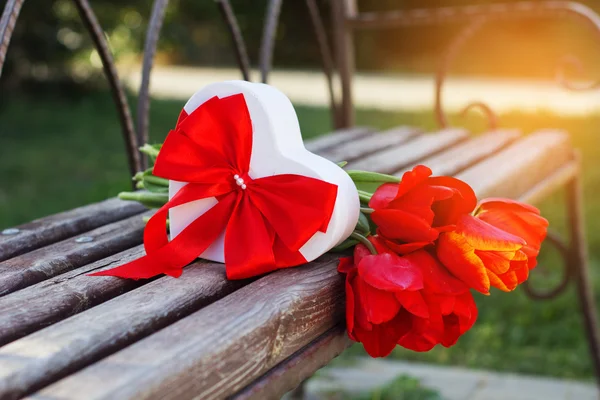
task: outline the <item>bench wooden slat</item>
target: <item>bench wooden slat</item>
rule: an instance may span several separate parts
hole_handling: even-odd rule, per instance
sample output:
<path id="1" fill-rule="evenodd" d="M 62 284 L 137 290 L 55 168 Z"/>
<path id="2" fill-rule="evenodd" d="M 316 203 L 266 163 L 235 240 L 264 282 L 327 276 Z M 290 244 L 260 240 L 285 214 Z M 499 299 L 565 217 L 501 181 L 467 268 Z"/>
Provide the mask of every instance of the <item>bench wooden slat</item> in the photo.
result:
<path id="1" fill-rule="evenodd" d="M 142 215 L 151 215 L 151 211 L 141 215 L 135 215 L 124 220 L 106 225 L 78 236 L 14 257 L 0 263 L 0 296 L 4 295 L 34 284 L 111 255 L 142 243 L 144 224 Z M 90 237 L 93 241 L 76 241 Z"/>
<path id="2" fill-rule="evenodd" d="M 8 344 L 0 349 L 0 398 L 8 400 L 22 397 L 62 377 L 126 346 L 225 296 L 251 281 L 231 281 L 226 278 L 223 264 L 197 262 L 185 268 L 182 279 L 163 277 L 88 310 Z"/>
<path id="3" fill-rule="evenodd" d="M 39 283 L 0 298 L 0 340 L 0 346 L 22 337 L 30 333 L 108 300 L 148 282 L 143 280 L 138 281 L 113 277 L 91 277 L 84 275 L 92 271 L 118 265 L 140 257 L 145 254 L 142 245 L 103 259 L 48 280 Z"/>
<path id="4" fill-rule="evenodd" d="M 340 354 L 353 343 L 348 337 L 343 324 L 333 328 L 278 365 L 263 376 L 235 395 L 230 400 L 252 400 L 279 399 L 282 395 L 298 386 L 303 381 L 313 375 L 316 371 L 324 366 Z"/>
<path id="5" fill-rule="evenodd" d="M 411 166 L 417 163 L 421 160 L 437 153 L 468 138 L 468 132 L 463 129 L 456 129 L 452 128 L 433 133 L 423 134 L 412 140 L 400 145 L 389 148 L 348 164 L 347 169 L 373 171 L 390 174 L 393 174 L 401 170 L 405 167 Z"/>
<path id="6" fill-rule="evenodd" d="M 372 133 L 352 141 L 341 143 L 326 150 L 318 152 L 320 155 L 332 161 L 336 162 L 345 161 L 350 162 L 388 147 L 398 145 L 407 141 L 422 133 L 422 130 L 412 127 L 402 126 L 381 132 Z"/>
<path id="7" fill-rule="evenodd" d="M 369 134 L 375 130 L 368 127 L 350 127 L 352 128 L 341 129 L 319 137 L 305 141 L 305 148 L 314 153 L 318 153 L 334 146 L 337 146 L 341 143 L 352 141 Z"/>
<path id="8" fill-rule="evenodd" d="M 121 200 L 114 198 L 108 200 L 78 208 L 46 217 L 18 226 L 19 233 L 11 235 L 0 234 L 0 261 L 4 260 L 53 243 L 116 221 L 144 212 L 146 208 L 135 202 Z"/>
<path id="9" fill-rule="evenodd" d="M 34 394 L 31 398 L 76 399 L 83 393 L 93 393 L 95 399 L 148 399 L 152 398 L 171 399 L 201 398 L 206 400 L 224 398 L 235 393 L 343 320 L 344 311 L 343 296 L 343 278 L 336 270 L 337 256 L 329 254 L 301 268 L 284 269 L 268 275 L 236 291 L 222 299 L 138 342 Z"/>
<path id="10" fill-rule="evenodd" d="M 138 246 L 12 293 L 0 298 L 0 344 L 11 343 L 0 349 L 0 397 L 7 393 L 17 397 L 55 382 L 32 397 L 60 399 L 79 398 L 82 393 L 93 393 L 95 398 L 218 398 L 229 396 L 239 399 L 264 398 L 282 394 L 340 352 L 348 337 L 331 333 L 343 320 L 343 280 L 335 270 L 337 256 L 329 254 L 304 267 L 278 271 L 251 283 L 225 281 L 220 265 L 198 262 L 184 270 L 185 279 L 159 278 L 153 281 L 132 281 L 109 277 L 87 277 L 90 271 L 117 265 L 143 255 L 143 248 Z M 348 167 L 392 173 L 421 162 L 432 166 L 435 174 L 456 174 L 474 187 L 479 196 L 499 195 L 517 198 L 572 160 L 573 154 L 566 134 L 554 131 L 539 132 L 516 141 L 516 132 L 497 132 L 470 139 L 465 130 L 451 129 L 432 134 L 414 135 L 395 143 L 402 134 L 370 134 L 372 129 L 359 128 L 316 140 L 311 150 L 332 158 L 353 159 Z M 53 272 L 42 248 L 36 255 L 17 257 L 33 263 L 40 259 Z M 0 262 L 0 286 L 6 271 Z M 369 149 L 370 138 L 382 135 Z M 0 257 L 5 242 L 0 235 Z"/>
<path id="11" fill-rule="evenodd" d="M 489 132 L 456 145 L 438 154 L 419 161 L 419 163 L 423 164 L 432 169 L 434 175 L 455 175 L 472 165 L 497 152 L 520 137 L 520 133 L 516 130 L 498 130 Z M 412 169 L 415 165 L 411 165 L 394 174 L 400 176 L 408 170 Z"/>
<path id="12" fill-rule="evenodd" d="M 458 174 L 457 178 L 463 180 L 472 186 L 479 198 L 500 196 L 517 199 L 529 189 L 556 170 L 565 165 L 573 158 L 573 151 L 568 134 L 563 131 L 539 131 L 529 135 L 509 146 L 497 154 Z"/>

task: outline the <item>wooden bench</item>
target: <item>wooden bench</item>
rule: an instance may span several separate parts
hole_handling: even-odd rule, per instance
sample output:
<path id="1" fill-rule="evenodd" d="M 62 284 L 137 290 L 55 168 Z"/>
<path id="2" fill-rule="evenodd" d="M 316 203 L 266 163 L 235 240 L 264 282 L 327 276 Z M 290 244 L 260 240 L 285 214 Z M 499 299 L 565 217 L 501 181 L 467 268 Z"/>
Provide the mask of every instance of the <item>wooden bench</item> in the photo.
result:
<path id="1" fill-rule="evenodd" d="M 149 212 L 137 204 L 111 199 L 4 230 L 0 235 L 0 399 L 14 399 L 26 396 L 35 399 L 221 399 L 276 399 L 298 385 L 350 345 L 344 326 L 344 280 L 336 271 L 338 255 L 327 254 L 303 267 L 281 270 L 253 280 L 227 281 L 223 265 L 199 260 L 186 268 L 181 279 L 167 277 L 138 281 L 108 277 L 87 277 L 87 273 L 119 264 L 142 255 L 143 216 Z M 401 126 L 380 132 L 368 127 L 347 127 L 305 143 L 310 150 L 334 161 L 349 161 L 348 168 L 362 168 L 398 175 L 420 162 L 429 165 L 436 174 L 454 175 L 472 185 L 479 196 L 502 196 L 534 202 L 565 186 L 571 239 L 568 246 L 552 235 L 549 240 L 563 252 L 567 267 L 563 284 L 551 293 L 528 292 L 541 297 L 557 294 L 572 278 L 577 284 L 593 357 L 598 367 L 599 355 L 595 308 L 589 282 L 581 203 L 580 162 L 566 132 L 547 130 L 524 135 L 517 130 L 492 130 L 475 138 L 462 128 L 443 128 L 436 132 L 423 132 L 417 128 Z M 155 29 L 167 1 L 156 1 L 150 29 Z M 350 113 L 333 107 L 337 125 L 347 125 Z M 141 109 L 147 110 L 147 86 L 142 89 Z M 226 18 L 233 16 L 227 2 L 219 2 Z M 144 63 L 144 70 L 149 73 L 152 57 Z M 347 92 L 343 103 L 351 104 Z M 145 127 L 137 133 L 143 139 Z M 275 12 L 272 1 L 269 16 Z"/>

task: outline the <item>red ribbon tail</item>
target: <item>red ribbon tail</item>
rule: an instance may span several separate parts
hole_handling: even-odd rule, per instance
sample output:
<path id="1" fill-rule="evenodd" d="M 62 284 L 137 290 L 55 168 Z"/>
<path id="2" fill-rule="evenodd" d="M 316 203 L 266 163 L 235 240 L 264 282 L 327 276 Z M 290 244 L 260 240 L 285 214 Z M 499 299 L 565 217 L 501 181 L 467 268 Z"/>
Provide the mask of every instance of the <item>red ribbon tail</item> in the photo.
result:
<path id="1" fill-rule="evenodd" d="M 193 261 L 208 248 L 225 229 L 234 206 L 237 204 L 237 196 L 232 193 L 224 197 L 213 207 L 186 227 L 179 235 L 165 245 L 140 258 L 115 268 L 88 274 L 90 276 L 113 276 L 132 279 L 147 279 L 162 274 L 178 277 L 182 274 L 182 268 Z"/>

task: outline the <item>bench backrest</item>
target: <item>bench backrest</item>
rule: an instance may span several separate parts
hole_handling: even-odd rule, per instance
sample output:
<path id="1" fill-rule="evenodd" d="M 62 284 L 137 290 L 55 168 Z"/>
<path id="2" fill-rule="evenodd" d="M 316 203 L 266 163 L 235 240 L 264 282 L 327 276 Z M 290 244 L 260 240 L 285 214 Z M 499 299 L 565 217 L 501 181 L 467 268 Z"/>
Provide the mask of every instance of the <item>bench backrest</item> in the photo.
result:
<path id="1" fill-rule="evenodd" d="M 442 104 L 442 91 L 445 77 L 452 62 L 465 42 L 475 35 L 489 21 L 513 19 L 558 18 L 570 17 L 579 21 L 592 30 L 595 35 L 600 34 L 600 16 L 586 5 L 570 1 L 524 1 L 508 3 L 495 3 L 491 4 L 398 10 L 383 12 L 360 12 L 356 0 L 331 0 L 333 37 L 336 70 L 340 80 L 341 94 L 339 105 L 332 101 L 332 106 L 336 111 L 337 119 L 335 125 L 338 129 L 354 126 L 354 116 L 351 80 L 354 75 L 354 35 L 360 30 L 383 29 L 415 26 L 436 25 L 446 23 L 460 23 L 463 27 L 448 47 L 439 64 L 436 75 L 434 115 L 440 128 L 448 128 L 448 123 Z M 600 87 L 600 80 L 583 86 L 570 82 L 563 71 L 565 66 L 574 66 L 581 70 L 581 63 L 572 56 L 566 56 L 557 69 L 557 81 L 565 88 L 571 90 L 588 90 Z M 496 118 L 490 107 L 480 101 L 469 103 L 465 111 L 473 107 L 480 108 L 487 115 L 491 128 L 495 128 Z"/>

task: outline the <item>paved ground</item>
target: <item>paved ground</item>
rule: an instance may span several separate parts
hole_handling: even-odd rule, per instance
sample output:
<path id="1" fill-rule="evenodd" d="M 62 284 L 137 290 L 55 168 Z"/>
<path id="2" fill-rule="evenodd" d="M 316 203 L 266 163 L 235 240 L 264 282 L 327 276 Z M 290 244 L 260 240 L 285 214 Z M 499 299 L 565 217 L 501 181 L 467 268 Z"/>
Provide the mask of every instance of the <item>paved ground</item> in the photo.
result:
<path id="1" fill-rule="evenodd" d="M 600 110 L 600 91 L 573 93 L 562 89 L 552 82 L 540 82 L 519 80 L 497 79 L 452 78 L 447 81 L 444 91 L 444 100 L 446 108 L 449 112 L 460 110 L 470 101 L 486 101 L 496 112 L 504 112 L 516 109 L 531 111 L 541 108 L 568 115 L 579 115 Z M 357 107 L 412 111 L 432 108 L 434 96 L 434 82 L 432 76 L 395 76 L 368 74 L 360 74 L 355 77 L 354 88 Z M 241 78 L 239 72 L 234 69 L 225 69 L 178 67 L 156 67 L 153 72 L 151 83 L 151 92 L 155 97 L 187 99 L 197 90 L 211 82 Z M 295 103 L 321 106 L 328 105 L 328 99 L 325 82 L 321 73 L 308 71 L 273 71 L 269 82 L 281 90 Z M 122 75 L 129 86 L 134 89 L 140 84 L 140 70 L 138 66 L 120 68 Z M 257 78 L 257 73 L 253 70 L 253 79 Z"/>
<path id="2" fill-rule="evenodd" d="M 398 376 L 405 375 L 419 379 L 422 386 L 437 390 L 447 400 L 596 400 L 600 398 L 594 384 L 572 381 L 501 373 L 452 367 L 444 367 L 425 364 L 382 360 L 365 359 L 349 368 L 327 368 L 320 371 L 318 376 L 309 381 L 307 388 L 308 394 L 318 398 L 318 394 L 332 390 L 347 392 L 368 391 L 381 386 Z"/>

